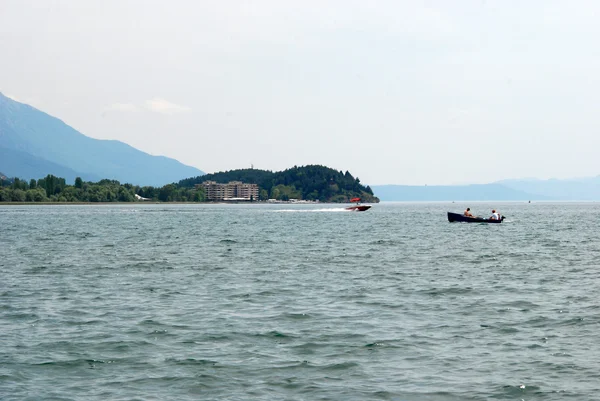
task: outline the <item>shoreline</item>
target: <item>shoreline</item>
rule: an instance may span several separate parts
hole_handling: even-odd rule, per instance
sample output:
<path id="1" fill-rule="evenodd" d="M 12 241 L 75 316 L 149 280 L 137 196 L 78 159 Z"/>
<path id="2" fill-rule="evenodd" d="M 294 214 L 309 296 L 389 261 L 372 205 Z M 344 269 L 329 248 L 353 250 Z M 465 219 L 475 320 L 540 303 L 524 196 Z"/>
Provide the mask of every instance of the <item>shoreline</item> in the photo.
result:
<path id="1" fill-rule="evenodd" d="M 338 204 L 346 204 L 344 203 L 322 202 L 292 202 L 280 201 L 276 202 L 258 201 L 241 201 L 197 202 L 171 202 L 149 201 L 138 201 L 136 202 L 0 202 L 0 206 L 19 206 L 42 205 L 55 205 L 59 206 L 76 205 L 214 205 L 218 204 L 225 205 L 237 205 L 241 204 L 254 205 L 289 205 L 293 204 L 298 205 Z"/>
<path id="2" fill-rule="evenodd" d="M 118 205 L 122 206 L 127 205 L 135 206 L 144 205 L 345 205 L 350 203 L 326 202 L 292 202 L 282 201 L 274 202 L 262 201 L 246 202 L 242 201 L 232 202 L 175 202 L 146 201 L 142 202 L 0 202 L 0 206 L 56 206 L 71 206 L 75 205 L 79 206 L 94 205 L 106 206 L 111 205 Z M 507 204 L 518 204 L 522 203 L 531 204 L 550 204 L 555 203 L 559 204 L 566 203 L 593 203 L 600 202 L 599 200 L 539 200 L 535 201 L 509 200 L 499 200 L 450 201 L 416 200 L 411 200 L 407 201 L 391 201 L 369 202 L 364 202 L 367 204 L 411 204 L 419 203 L 424 204 L 454 204 L 458 205 L 473 204 L 488 204 L 492 203 Z"/>

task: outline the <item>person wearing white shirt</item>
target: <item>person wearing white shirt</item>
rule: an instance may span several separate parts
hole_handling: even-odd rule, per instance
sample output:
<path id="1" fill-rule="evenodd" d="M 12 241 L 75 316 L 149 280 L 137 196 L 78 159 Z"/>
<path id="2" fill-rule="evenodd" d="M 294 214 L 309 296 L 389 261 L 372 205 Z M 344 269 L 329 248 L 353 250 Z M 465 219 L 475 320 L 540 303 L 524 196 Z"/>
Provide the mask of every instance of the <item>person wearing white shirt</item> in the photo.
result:
<path id="1" fill-rule="evenodd" d="M 492 217 L 491 215 L 490 220 L 499 220 L 500 218 L 500 217 L 499 213 L 496 212 L 496 210 L 492 210 Z"/>

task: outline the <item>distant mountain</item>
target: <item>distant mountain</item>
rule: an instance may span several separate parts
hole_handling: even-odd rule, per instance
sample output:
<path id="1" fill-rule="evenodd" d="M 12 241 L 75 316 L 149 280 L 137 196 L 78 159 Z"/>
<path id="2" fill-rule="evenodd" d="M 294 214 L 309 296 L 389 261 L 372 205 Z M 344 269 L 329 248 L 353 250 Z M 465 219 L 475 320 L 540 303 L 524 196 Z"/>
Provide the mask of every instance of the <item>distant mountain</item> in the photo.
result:
<path id="1" fill-rule="evenodd" d="M 186 177 L 202 175 L 202 171 L 193 167 L 184 165 L 176 160 L 161 156 L 153 156 L 138 150 L 122 142 L 114 140 L 98 140 L 83 135 L 60 120 L 30 106 L 15 101 L 0 93 L 0 170 L 8 175 L 25 179 L 38 178 L 51 174 L 69 179 L 79 176 L 86 180 L 94 180 L 105 178 L 140 185 L 160 186 L 181 180 Z"/>
<path id="2" fill-rule="evenodd" d="M 552 197 L 541 195 L 537 195 L 503 185 L 497 184 L 478 184 L 476 185 L 444 186 L 416 186 L 394 185 L 376 185 L 371 187 L 375 195 L 379 197 L 382 201 L 507 201 L 530 200 L 550 200 Z"/>
<path id="3" fill-rule="evenodd" d="M 502 185 L 515 190 L 523 191 L 560 200 L 600 200 L 600 176 L 595 177 L 563 180 L 553 179 L 546 180 L 530 179 L 514 179 L 499 181 L 498 184 Z"/>
<path id="4" fill-rule="evenodd" d="M 26 179 L 37 178 L 42 178 L 49 174 L 66 179 L 67 182 L 74 182 L 76 177 L 80 177 L 86 181 L 99 181 L 102 177 L 91 174 L 83 173 L 79 173 L 69 168 L 32 155 L 28 153 L 3 147 L 0 147 L 0 164 L 8 177 L 14 177 Z"/>

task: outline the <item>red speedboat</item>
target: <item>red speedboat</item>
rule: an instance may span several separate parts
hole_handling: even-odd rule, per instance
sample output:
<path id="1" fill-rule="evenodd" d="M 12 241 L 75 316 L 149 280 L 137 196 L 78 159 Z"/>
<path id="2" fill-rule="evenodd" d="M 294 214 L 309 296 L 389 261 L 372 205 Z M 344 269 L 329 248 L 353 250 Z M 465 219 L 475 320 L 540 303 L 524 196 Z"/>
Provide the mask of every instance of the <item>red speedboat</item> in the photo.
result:
<path id="1" fill-rule="evenodd" d="M 361 205 L 360 202 L 360 198 L 353 198 L 349 201 L 357 204 L 349 207 L 346 207 L 345 210 L 352 211 L 365 211 L 372 207 L 369 205 Z"/>

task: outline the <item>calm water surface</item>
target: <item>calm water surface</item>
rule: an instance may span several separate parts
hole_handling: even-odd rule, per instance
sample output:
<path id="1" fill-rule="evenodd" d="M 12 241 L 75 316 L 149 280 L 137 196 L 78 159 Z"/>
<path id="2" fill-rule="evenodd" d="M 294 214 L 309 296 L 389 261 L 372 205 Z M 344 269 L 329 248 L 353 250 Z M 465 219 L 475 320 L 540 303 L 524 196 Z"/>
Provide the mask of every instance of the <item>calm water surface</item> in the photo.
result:
<path id="1" fill-rule="evenodd" d="M 348 213 L 333 205 L 140 205 L 88 206 L 0 206 L 0 400 L 547 400 L 600 400 L 600 203 L 494 203 L 377 204 L 368 213 Z M 447 223 L 446 211 L 461 212 L 467 206 L 481 215 L 496 207 L 509 218 L 501 225 Z"/>

